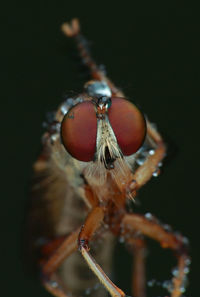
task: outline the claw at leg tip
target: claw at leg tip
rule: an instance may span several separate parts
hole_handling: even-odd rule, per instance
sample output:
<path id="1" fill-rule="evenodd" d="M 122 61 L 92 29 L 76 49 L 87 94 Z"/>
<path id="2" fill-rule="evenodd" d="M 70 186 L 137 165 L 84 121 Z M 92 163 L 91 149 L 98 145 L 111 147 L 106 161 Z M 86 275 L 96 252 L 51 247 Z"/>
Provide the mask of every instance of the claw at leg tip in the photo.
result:
<path id="1" fill-rule="evenodd" d="M 80 30 L 80 27 L 78 18 L 74 18 L 70 21 L 72 22 L 67 23 L 63 23 L 61 27 L 61 29 L 65 35 L 67 35 L 69 37 L 73 37 L 79 34 Z"/>

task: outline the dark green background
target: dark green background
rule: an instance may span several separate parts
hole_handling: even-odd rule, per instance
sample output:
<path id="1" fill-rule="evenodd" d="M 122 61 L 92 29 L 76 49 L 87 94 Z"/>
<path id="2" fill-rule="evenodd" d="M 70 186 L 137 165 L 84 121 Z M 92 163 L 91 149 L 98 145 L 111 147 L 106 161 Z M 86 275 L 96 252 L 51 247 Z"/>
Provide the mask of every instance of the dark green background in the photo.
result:
<path id="1" fill-rule="evenodd" d="M 190 252 L 193 260 L 189 290 L 185 295 L 189 297 L 199 296 L 199 186 L 199 117 L 200 97 L 199 88 L 200 22 L 197 7 L 170 4 L 169 5 L 132 1 L 130 6 L 126 0 L 117 5 L 114 1 L 85 1 L 28 1 L 24 2 L 10 1 L 1 10 L 3 23 L 1 37 L 1 69 L 2 74 L 1 101 L 2 122 L 1 143 L 1 171 L 3 176 L 1 190 L 1 258 L 0 262 L 1 272 L 1 297 L 25 296 L 44 297 L 49 295 L 39 284 L 23 271 L 21 245 L 31 172 L 31 167 L 39 152 L 42 130 L 41 125 L 47 111 L 55 109 L 59 103 L 64 92 L 80 90 L 86 78 L 73 55 L 73 44 L 62 35 L 59 28 L 63 21 L 69 20 L 73 17 L 79 17 L 85 34 L 91 42 L 92 52 L 98 63 L 106 65 L 108 75 L 130 98 L 134 100 L 157 126 L 176 153 L 160 177 L 149 182 L 140 193 L 141 211 L 152 213 L 190 238 L 191 246 Z M 148 263 L 150 268 L 148 272 L 148 279 L 155 277 L 159 280 L 169 276 L 170 267 L 175 264 L 169 253 L 164 253 L 152 244 L 152 252 L 149 251 Z M 117 283 L 130 294 L 127 283 L 130 278 L 129 271 L 123 259 L 127 260 L 120 245 L 116 253 L 118 270 Z M 148 296 L 159 296 L 150 292 Z"/>

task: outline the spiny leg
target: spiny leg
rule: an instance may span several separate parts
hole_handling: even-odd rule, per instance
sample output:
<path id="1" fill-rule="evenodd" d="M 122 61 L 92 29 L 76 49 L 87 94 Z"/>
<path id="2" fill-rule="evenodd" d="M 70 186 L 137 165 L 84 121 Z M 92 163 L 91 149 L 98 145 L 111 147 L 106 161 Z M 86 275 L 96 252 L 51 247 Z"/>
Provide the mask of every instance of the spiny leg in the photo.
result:
<path id="1" fill-rule="evenodd" d="M 142 234 L 147 236 L 158 241 L 163 248 L 169 248 L 176 252 L 176 256 L 178 261 L 178 273 L 172 278 L 173 288 L 171 293 L 171 297 L 180 297 L 182 293 L 182 287 L 184 283 L 186 274 L 187 272 L 185 268 L 187 267 L 187 263 L 189 259 L 187 252 L 187 248 L 184 242 L 184 238 L 167 231 L 160 225 L 155 220 L 151 221 L 140 215 L 134 214 L 126 214 L 122 221 L 122 227 L 126 229 L 131 229 L 135 231 L 140 231 Z"/>
<path id="2" fill-rule="evenodd" d="M 146 249 L 146 245 L 143 238 L 138 238 L 134 235 L 130 237 L 131 236 L 126 237 L 126 235 L 124 235 L 125 239 L 128 244 L 129 250 L 134 253 L 133 254 L 133 263 L 132 284 L 132 293 L 134 297 L 145 297 L 146 295 L 146 286 L 145 267 Z"/>
<path id="3" fill-rule="evenodd" d="M 96 275 L 110 294 L 111 294 L 112 297 L 124 297 L 125 293 L 114 284 L 107 276 L 102 269 L 96 262 L 89 252 L 89 247 L 88 245 L 89 241 L 95 232 L 103 221 L 104 217 L 104 211 L 101 207 L 96 207 L 91 211 L 86 220 L 84 225 L 83 226 L 79 236 L 79 248 L 82 255 L 91 269 Z"/>
<path id="4" fill-rule="evenodd" d="M 145 297 L 146 295 L 145 284 L 146 280 L 145 273 L 145 255 L 146 251 L 143 240 L 134 244 L 133 248 L 134 254 L 133 274 L 132 277 L 132 288 L 133 296 L 136 297 Z"/>
<path id="5" fill-rule="evenodd" d="M 65 292 L 67 292 L 67 288 L 65 286 L 61 281 L 60 278 L 55 274 L 57 273 L 53 273 L 51 276 L 51 279 L 49 279 L 45 280 L 44 276 L 42 282 L 46 290 L 52 294 L 53 295 L 57 297 L 69 297 L 69 295 Z"/>
<path id="6" fill-rule="evenodd" d="M 73 37 L 75 40 L 83 62 L 86 65 L 90 71 L 92 78 L 96 80 L 102 81 L 106 81 L 106 82 L 111 90 L 113 96 L 115 96 L 124 97 L 122 92 L 118 89 L 116 87 L 106 76 L 102 70 L 98 67 L 96 63 L 92 58 L 89 51 L 88 47 L 88 43 L 84 36 L 80 33 L 80 29 L 79 20 L 77 19 L 72 19 L 71 23 L 64 23 L 61 28 L 64 34 L 68 37 Z"/>
<path id="7" fill-rule="evenodd" d="M 156 129 L 154 128 L 153 127 L 149 121 L 147 121 L 147 136 L 149 137 L 155 142 L 156 146 L 155 151 L 154 149 L 154 154 L 148 156 L 148 157 L 144 163 L 138 167 L 136 171 L 131 175 L 131 179 L 129 184 L 126 189 L 127 194 L 134 197 L 136 195 L 136 191 L 144 185 L 149 180 L 150 180 L 154 172 L 158 170 L 159 163 L 162 161 L 166 154 L 166 147 L 164 143 L 162 138 Z"/>
<path id="8" fill-rule="evenodd" d="M 151 124 L 147 121 L 147 133 L 155 142 L 157 146 L 153 155 L 150 155 L 143 165 L 140 166 L 136 171 L 133 177 L 136 181 L 137 185 L 137 188 L 139 188 L 145 184 L 152 176 L 154 172 L 158 170 L 158 164 L 162 161 L 165 156 L 166 152 L 166 148 L 164 143 L 159 133 L 153 128 Z"/>
<path id="9" fill-rule="evenodd" d="M 69 257 L 72 253 L 76 251 L 78 247 L 78 236 L 80 232 L 80 228 L 78 228 L 78 229 L 66 237 L 66 238 L 47 261 L 46 263 L 42 265 L 42 274 L 41 276 L 44 287 L 52 294 L 57 297 L 68 297 L 67 293 L 67 289 L 56 274 L 57 273 L 55 273 L 57 269 L 67 257 Z"/>

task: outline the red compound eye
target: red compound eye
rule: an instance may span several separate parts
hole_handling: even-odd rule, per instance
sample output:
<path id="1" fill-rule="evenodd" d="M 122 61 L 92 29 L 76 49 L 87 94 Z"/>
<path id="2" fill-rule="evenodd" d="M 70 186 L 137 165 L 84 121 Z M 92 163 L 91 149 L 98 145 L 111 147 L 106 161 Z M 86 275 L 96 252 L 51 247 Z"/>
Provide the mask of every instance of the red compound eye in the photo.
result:
<path id="1" fill-rule="evenodd" d="M 116 97 L 112 97 L 112 106 L 108 109 L 108 114 L 109 120 L 116 137 L 118 144 L 121 149 L 123 154 L 127 156 L 132 154 L 136 152 L 141 146 L 144 140 L 146 133 L 146 123 L 144 117 L 137 107 L 128 101 L 124 99 Z"/>
<path id="2" fill-rule="evenodd" d="M 95 152 L 96 146 L 97 123 L 96 114 L 93 103 L 87 101 L 78 104 L 71 108 L 64 118 L 61 125 L 61 135 L 63 144 L 68 152 L 75 158 L 81 161 L 85 161 L 87 162 L 93 160 Z"/>

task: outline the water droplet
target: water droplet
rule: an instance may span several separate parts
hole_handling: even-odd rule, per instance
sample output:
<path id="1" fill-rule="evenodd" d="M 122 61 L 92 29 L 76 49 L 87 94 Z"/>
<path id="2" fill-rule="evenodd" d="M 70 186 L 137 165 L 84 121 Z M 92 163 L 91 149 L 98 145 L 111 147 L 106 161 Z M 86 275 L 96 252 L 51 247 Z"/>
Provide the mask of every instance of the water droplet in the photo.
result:
<path id="1" fill-rule="evenodd" d="M 181 293 L 184 293 L 186 290 L 184 286 L 181 286 L 180 289 Z"/>
<path id="2" fill-rule="evenodd" d="M 85 291 L 85 294 L 88 295 L 91 293 L 91 288 L 87 288 Z"/>
<path id="3" fill-rule="evenodd" d="M 69 106 L 73 106 L 74 104 L 74 99 L 72 98 L 67 98 L 65 104 L 67 104 Z"/>
<path id="4" fill-rule="evenodd" d="M 82 97 L 78 97 L 74 100 L 74 104 L 72 105 L 76 105 L 75 104 L 83 102 L 83 98 Z"/>
<path id="5" fill-rule="evenodd" d="M 140 151 L 139 157 L 140 156 L 141 156 L 145 158 L 147 158 L 149 154 L 149 150 L 146 148 L 142 148 Z"/>
<path id="6" fill-rule="evenodd" d="M 136 180 L 133 179 L 133 181 L 132 179 L 129 185 L 129 189 L 130 191 L 134 189 L 135 189 L 137 183 Z"/>
<path id="7" fill-rule="evenodd" d="M 43 122 L 42 124 L 42 128 L 46 129 L 48 127 L 48 123 L 47 122 Z"/>
<path id="8" fill-rule="evenodd" d="M 191 264 L 191 261 L 188 257 L 185 261 L 185 265 L 188 266 Z"/>
<path id="9" fill-rule="evenodd" d="M 51 134 L 51 141 L 54 142 L 55 142 L 58 136 L 57 134 L 53 134 L 52 136 Z"/>
<path id="10" fill-rule="evenodd" d="M 179 269 L 176 267 L 172 269 L 172 275 L 176 277 L 179 275 Z"/>
<path id="11" fill-rule="evenodd" d="M 158 177 L 160 173 L 160 169 L 158 168 L 153 172 L 152 176 L 157 177 Z"/>
<path id="12" fill-rule="evenodd" d="M 124 243 L 125 240 L 124 237 L 120 236 L 122 237 L 119 237 L 119 241 L 120 243 Z"/>
<path id="13" fill-rule="evenodd" d="M 154 149 L 150 149 L 152 150 L 149 150 L 149 155 L 154 155 L 155 154 L 155 150 Z"/>
<path id="14" fill-rule="evenodd" d="M 94 286 L 94 290 L 96 290 L 100 287 L 100 283 L 96 283 Z"/>
<path id="15" fill-rule="evenodd" d="M 164 224 L 163 227 L 165 231 L 171 232 L 172 230 L 171 226 L 167 224 Z"/>
<path id="16" fill-rule="evenodd" d="M 148 212 L 144 215 L 146 219 L 151 220 L 153 219 L 153 215 L 150 213 Z"/>
<path id="17" fill-rule="evenodd" d="M 139 166 L 143 165 L 144 161 L 145 163 L 146 157 L 144 156 L 139 156 L 136 160 L 136 162 Z"/>
<path id="18" fill-rule="evenodd" d="M 147 286 L 152 287 L 155 285 L 156 281 L 157 280 L 153 279 L 147 282 Z"/>
<path id="19" fill-rule="evenodd" d="M 158 167 L 162 167 L 163 165 L 162 161 L 161 163 L 160 161 L 158 164 Z"/>
<path id="20" fill-rule="evenodd" d="M 173 290 L 173 285 L 171 281 L 169 280 L 167 280 L 163 282 L 162 287 L 166 289 L 167 290 L 169 291 L 167 292 L 172 292 Z"/>
<path id="21" fill-rule="evenodd" d="M 157 124 L 155 123 L 151 123 L 151 125 L 153 128 L 153 129 L 157 130 Z"/>
<path id="22" fill-rule="evenodd" d="M 186 287 L 188 284 L 188 277 L 185 275 L 183 279 L 182 286 L 182 287 Z"/>
<path id="23" fill-rule="evenodd" d="M 183 239 L 182 240 L 185 245 L 189 245 L 189 239 L 187 237 L 183 237 Z"/>
<path id="24" fill-rule="evenodd" d="M 106 76 L 106 66 L 104 64 L 100 64 L 99 67 L 100 71 L 102 71 Z"/>
<path id="25" fill-rule="evenodd" d="M 58 283 L 55 281 L 51 281 L 51 286 L 54 288 L 58 287 Z"/>
<path id="26" fill-rule="evenodd" d="M 69 108 L 69 105 L 66 103 L 64 103 L 61 107 L 60 109 L 63 115 L 64 115 L 68 112 Z"/>
<path id="27" fill-rule="evenodd" d="M 86 84 L 86 89 L 87 93 L 91 96 L 97 96 L 95 97 L 102 96 L 111 97 L 111 91 L 106 82 L 102 81 L 101 82 L 99 81 L 93 81 L 92 83 L 88 84 Z"/>
<path id="28" fill-rule="evenodd" d="M 188 274 L 190 270 L 189 267 L 185 267 L 184 269 L 184 273 L 187 274 Z"/>

